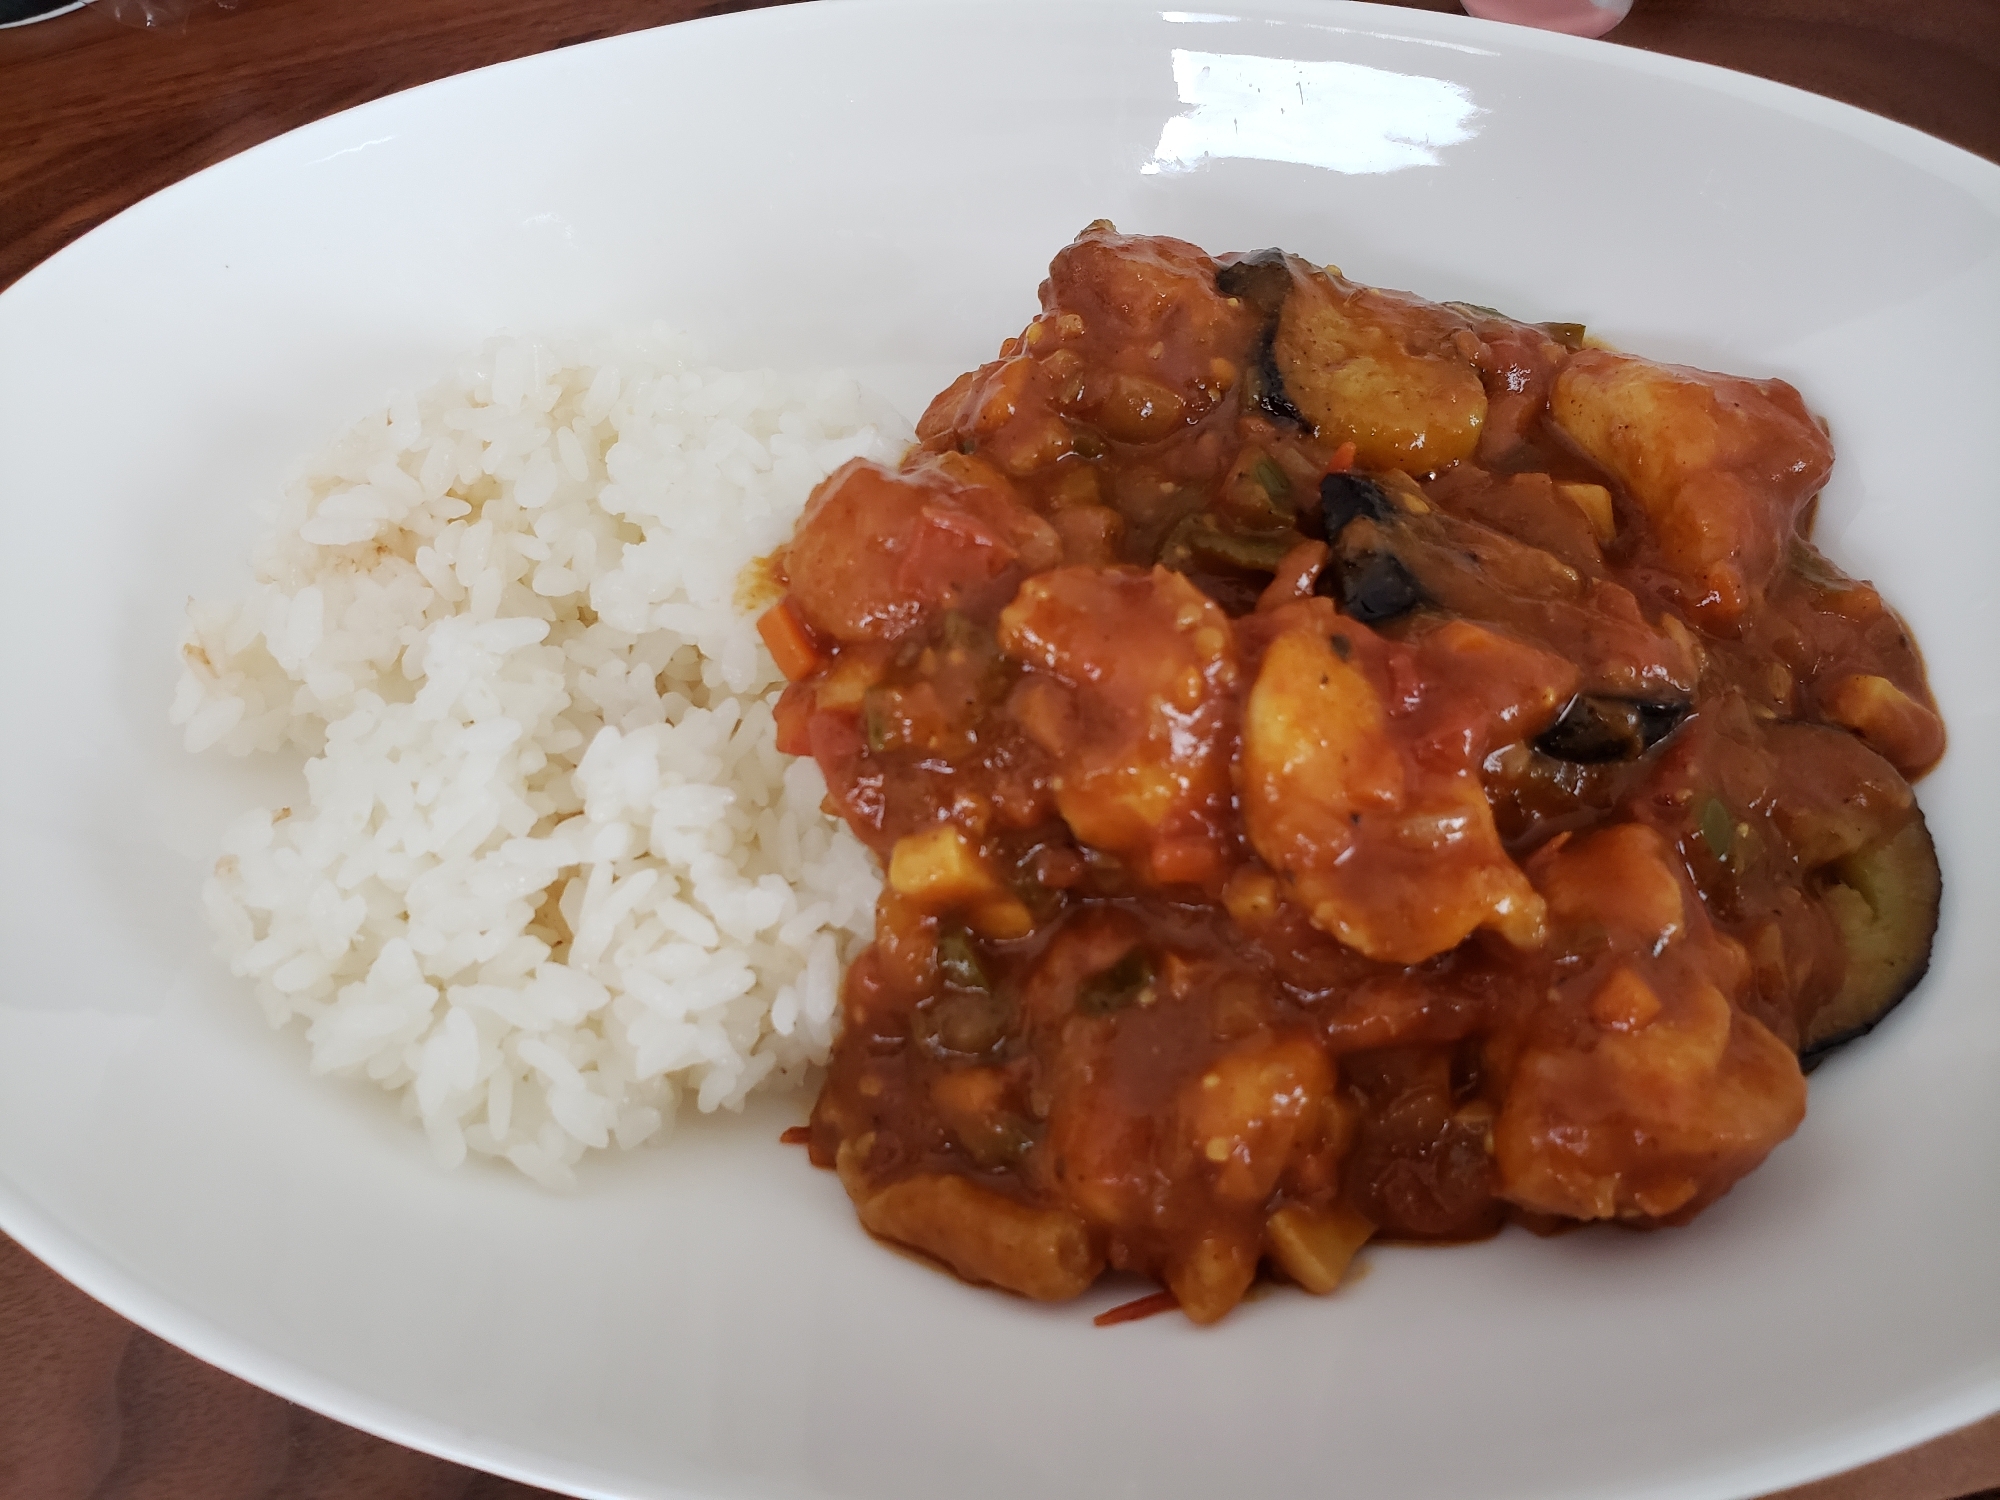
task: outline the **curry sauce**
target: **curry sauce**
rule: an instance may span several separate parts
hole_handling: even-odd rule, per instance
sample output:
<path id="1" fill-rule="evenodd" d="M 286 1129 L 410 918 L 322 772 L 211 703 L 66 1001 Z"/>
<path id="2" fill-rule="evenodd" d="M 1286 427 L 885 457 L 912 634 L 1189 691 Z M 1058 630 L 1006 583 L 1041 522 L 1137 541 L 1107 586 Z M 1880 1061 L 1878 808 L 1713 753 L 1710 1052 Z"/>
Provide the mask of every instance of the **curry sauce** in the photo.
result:
<path id="1" fill-rule="evenodd" d="M 778 710 L 781 749 L 817 760 L 834 809 L 884 862 L 876 938 L 845 976 L 844 1029 L 811 1122 L 813 1159 L 838 1171 L 866 1226 L 978 1280 L 1042 1299 L 1077 1295 L 1109 1266 L 1159 1279 L 1197 1322 L 1222 1317 L 1264 1269 L 1324 1293 L 1368 1238 L 1468 1239 L 1519 1221 L 1681 1222 L 1723 1193 L 1801 1123 L 1810 1061 L 1877 1020 L 1922 974 L 1938 909 L 1938 866 L 1909 784 L 1941 756 L 1944 733 L 1913 642 L 1875 591 L 1828 564 L 1807 539 L 1832 444 L 1791 386 L 1662 365 L 1595 345 L 1579 330 L 1363 287 L 1276 250 L 1227 257 L 1097 224 L 1056 256 L 1034 321 L 934 400 L 899 468 L 854 462 L 818 488 L 782 558 L 786 595 L 761 626 L 791 681 Z"/>

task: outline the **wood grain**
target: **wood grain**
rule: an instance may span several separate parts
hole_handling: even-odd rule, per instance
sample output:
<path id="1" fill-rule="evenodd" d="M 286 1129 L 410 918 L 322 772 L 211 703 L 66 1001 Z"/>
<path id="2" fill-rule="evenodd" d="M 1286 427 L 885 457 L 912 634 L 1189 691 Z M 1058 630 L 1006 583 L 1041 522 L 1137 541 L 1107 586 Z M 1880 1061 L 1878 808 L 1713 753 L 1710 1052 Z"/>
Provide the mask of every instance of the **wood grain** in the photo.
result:
<path id="1" fill-rule="evenodd" d="M 242 0 L 234 11 L 204 3 L 179 30 L 147 31 L 120 25 L 94 6 L 35 26 L 0 32 L 0 288 L 99 222 L 173 181 L 313 119 L 442 76 L 550 49 L 680 20 L 755 7 L 759 0 Z M 1641 0 L 1610 40 L 1753 72 L 1858 104 L 2000 161 L 2000 2 L 1973 0 Z M 1454 0 L 1413 0 L 1418 9 L 1457 10 Z"/>
<path id="2" fill-rule="evenodd" d="M 1636 0 L 1630 15 L 1606 40 L 1746 72 L 1840 100 L 1908 124 L 1995 161 L 2000 161 L 2000 4 L 1994 0 Z M 1411 8 L 1457 13 L 1457 0 L 1390 0 Z"/>
<path id="3" fill-rule="evenodd" d="M 10 1240 L 0 1235 L 0 1500 L 555 1500 L 550 1492 L 485 1474 L 391 1444 L 341 1425 L 229 1376 L 121 1320 L 58 1277 Z"/>
<path id="4" fill-rule="evenodd" d="M 1639 0 L 1630 16 L 1612 36 L 1621 43 L 1738 69 L 1841 100 L 1905 123 L 2000 162 L 2000 5 L 1988 0 L 1746 0 L 1725 5 L 1709 0 Z"/>
<path id="5" fill-rule="evenodd" d="M 203 4 L 182 28 L 150 32 L 118 24 L 95 7 L 0 35 L 0 288 L 90 228 L 170 183 L 313 119 L 440 77 L 537 52 L 676 21 L 754 7 L 761 0 L 241 0 L 234 10 Z M 0 1500 L 527 1500 L 547 1494 L 367 1437 L 224 1375 L 123 1322 L 0 1237 Z M 1739 69 L 1855 103 L 2000 161 L 2000 0 L 1640 0 L 1612 41 Z M 1947 1500 L 1972 1493 L 1995 1500 L 2000 1482 L 2000 1416 L 1879 1464 L 1787 1493 L 1782 1500 Z M 1416 8 L 1456 11 L 1454 0 L 1405 0 Z"/>
<path id="6" fill-rule="evenodd" d="M 0 35 L 0 288 L 93 226 L 174 181 L 312 120 L 431 80 L 548 50 L 673 22 L 757 7 L 756 0 L 244 0 L 235 11 L 205 4 L 177 31 L 149 31 L 117 24 L 95 7 Z"/>

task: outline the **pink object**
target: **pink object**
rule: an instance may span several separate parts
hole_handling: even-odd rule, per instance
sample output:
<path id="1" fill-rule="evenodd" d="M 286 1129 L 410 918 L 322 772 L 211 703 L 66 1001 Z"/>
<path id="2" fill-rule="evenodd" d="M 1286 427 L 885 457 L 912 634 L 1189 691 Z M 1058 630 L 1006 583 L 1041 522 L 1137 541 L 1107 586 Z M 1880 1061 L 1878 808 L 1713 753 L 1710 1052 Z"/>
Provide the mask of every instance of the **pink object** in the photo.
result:
<path id="1" fill-rule="evenodd" d="M 1588 37 L 1601 37 L 1624 19 L 1631 9 L 1632 0 L 1461 0 L 1462 8 L 1470 15 L 1485 19 L 1526 25 Z"/>

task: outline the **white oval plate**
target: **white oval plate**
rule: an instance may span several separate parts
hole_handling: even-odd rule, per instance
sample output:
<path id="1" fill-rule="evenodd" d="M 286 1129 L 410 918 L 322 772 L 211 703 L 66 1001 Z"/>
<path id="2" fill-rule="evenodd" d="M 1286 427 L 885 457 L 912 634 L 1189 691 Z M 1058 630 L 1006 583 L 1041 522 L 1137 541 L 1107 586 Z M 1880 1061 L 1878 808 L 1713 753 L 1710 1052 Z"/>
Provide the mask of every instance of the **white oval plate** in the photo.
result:
<path id="1" fill-rule="evenodd" d="M 175 186 L 85 237 L 0 297 L 0 499 L 9 533 L 0 678 L 0 1227 L 121 1312 L 256 1383 L 408 1444 L 586 1495 L 1011 1500 L 1029 1496 L 1728 1497 L 1765 1491 L 1865 1460 L 2000 1408 L 2000 1008 L 1996 873 L 2000 499 L 1989 450 L 2000 389 L 2000 169 L 1893 124 L 1770 84 L 1625 49 L 1443 16 L 1314 0 L 1259 0 L 1226 14 L 1163 12 L 1121 0 L 841 0 L 677 26 L 458 77 L 315 124 Z M 1881 581 L 1926 645 L 1954 748 L 1922 792 L 1947 866 L 1947 908 L 1931 978 L 1877 1035 L 1816 1074 L 1803 1131 L 1690 1229 L 1371 1253 L 1365 1278 L 1328 1301 L 1275 1292 L 1205 1331 L 1172 1317 L 1098 1331 L 1088 1317 L 1136 1288 L 1049 1310 L 966 1288 L 866 1239 L 834 1180 L 773 1140 L 803 1102 L 699 1126 L 552 1196 L 498 1169 L 435 1170 L 418 1133 L 368 1090 L 308 1078 L 298 1037 L 271 1034 L 207 947 L 195 896 L 226 811 L 251 799 L 240 766 L 186 758 L 164 722 L 182 601 L 243 580 L 253 504 L 298 456 L 495 331 L 564 332 L 664 317 L 733 360 L 859 367 L 908 412 L 1025 322 L 1049 255 L 1094 217 L 1223 249 L 1283 244 L 1372 281 L 1588 324 L 1625 348 L 1794 381 L 1830 420 L 1841 452 L 1819 533 L 1838 561 Z"/>

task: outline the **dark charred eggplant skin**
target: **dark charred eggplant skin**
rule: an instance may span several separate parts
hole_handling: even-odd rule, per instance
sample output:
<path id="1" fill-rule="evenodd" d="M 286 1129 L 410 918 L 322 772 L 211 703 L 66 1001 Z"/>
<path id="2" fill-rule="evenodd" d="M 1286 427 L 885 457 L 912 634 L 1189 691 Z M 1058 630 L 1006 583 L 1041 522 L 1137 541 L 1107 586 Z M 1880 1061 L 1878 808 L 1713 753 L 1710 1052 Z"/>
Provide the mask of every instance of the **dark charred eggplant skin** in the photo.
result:
<path id="1" fill-rule="evenodd" d="M 1310 425 L 1288 395 L 1273 352 L 1279 315 L 1292 286 L 1293 274 L 1286 254 L 1277 248 L 1268 248 L 1250 254 L 1217 269 L 1216 286 L 1223 295 L 1240 298 L 1262 314 L 1262 324 L 1252 346 L 1244 387 L 1245 398 L 1273 417 L 1303 429 Z"/>
<path id="2" fill-rule="evenodd" d="M 1321 479 L 1319 515 L 1323 536 L 1336 550 L 1314 584 L 1316 594 L 1334 599 L 1343 613 L 1362 623 L 1372 624 L 1398 617 L 1430 601 L 1407 566 L 1387 549 L 1363 544 L 1350 553 L 1339 548 L 1342 531 L 1352 523 L 1367 519 L 1386 529 L 1400 517 L 1395 503 L 1381 483 L 1366 475 L 1352 472 L 1333 472 Z"/>
<path id="3" fill-rule="evenodd" d="M 1287 392 L 1273 352 L 1276 325 L 1275 320 L 1261 331 L 1254 346 L 1252 360 L 1246 375 L 1246 396 L 1272 417 L 1303 430 L 1310 430 L 1311 425 L 1293 402 Z"/>
<path id="4" fill-rule="evenodd" d="M 1597 764 L 1638 759 L 1675 730 L 1692 710 L 1686 702 L 1656 702 L 1596 695 L 1578 695 L 1572 698 L 1552 725 L 1533 741 L 1534 749 L 1547 756 L 1575 764 Z"/>
<path id="5" fill-rule="evenodd" d="M 1216 277 L 1217 290 L 1226 296 L 1239 298 L 1255 307 L 1267 319 L 1274 319 L 1280 311 L 1292 285 L 1292 274 L 1286 253 L 1273 247 L 1250 253 L 1218 269 Z"/>
<path id="6" fill-rule="evenodd" d="M 1916 987 L 1928 969 L 1941 903 L 1942 879 L 1932 839 L 1919 810 L 1895 836 L 1836 861 L 1826 872 L 1832 878 L 1820 896 L 1841 930 L 1847 951 L 1847 972 L 1841 991 L 1811 1017 L 1802 1028 L 1799 1051 L 1801 1065 L 1809 1072 L 1834 1050 L 1868 1033 Z"/>
<path id="7" fill-rule="evenodd" d="M 1378 482 L 1366 475 L 1348 471 L 1329 473 L 1320 480 L 1319 495 L 1324 538 L 1332 543 L 1347 524 L 1363 517 L 1384 523 L 1391 521 L 1397 513 L 1388 494 Z"/>
<path id="8" fill-rule="evenodd" d="M 1428 602 L 1425 594 L 1403 563 L 1391 553 L 1376 551 L 1349 558 L 1336 558 L 1315 582 L 1315 592 L 1335 598 L 1342 614 L 1364 624 L 1376 624 L 1405 614 Z"/>

